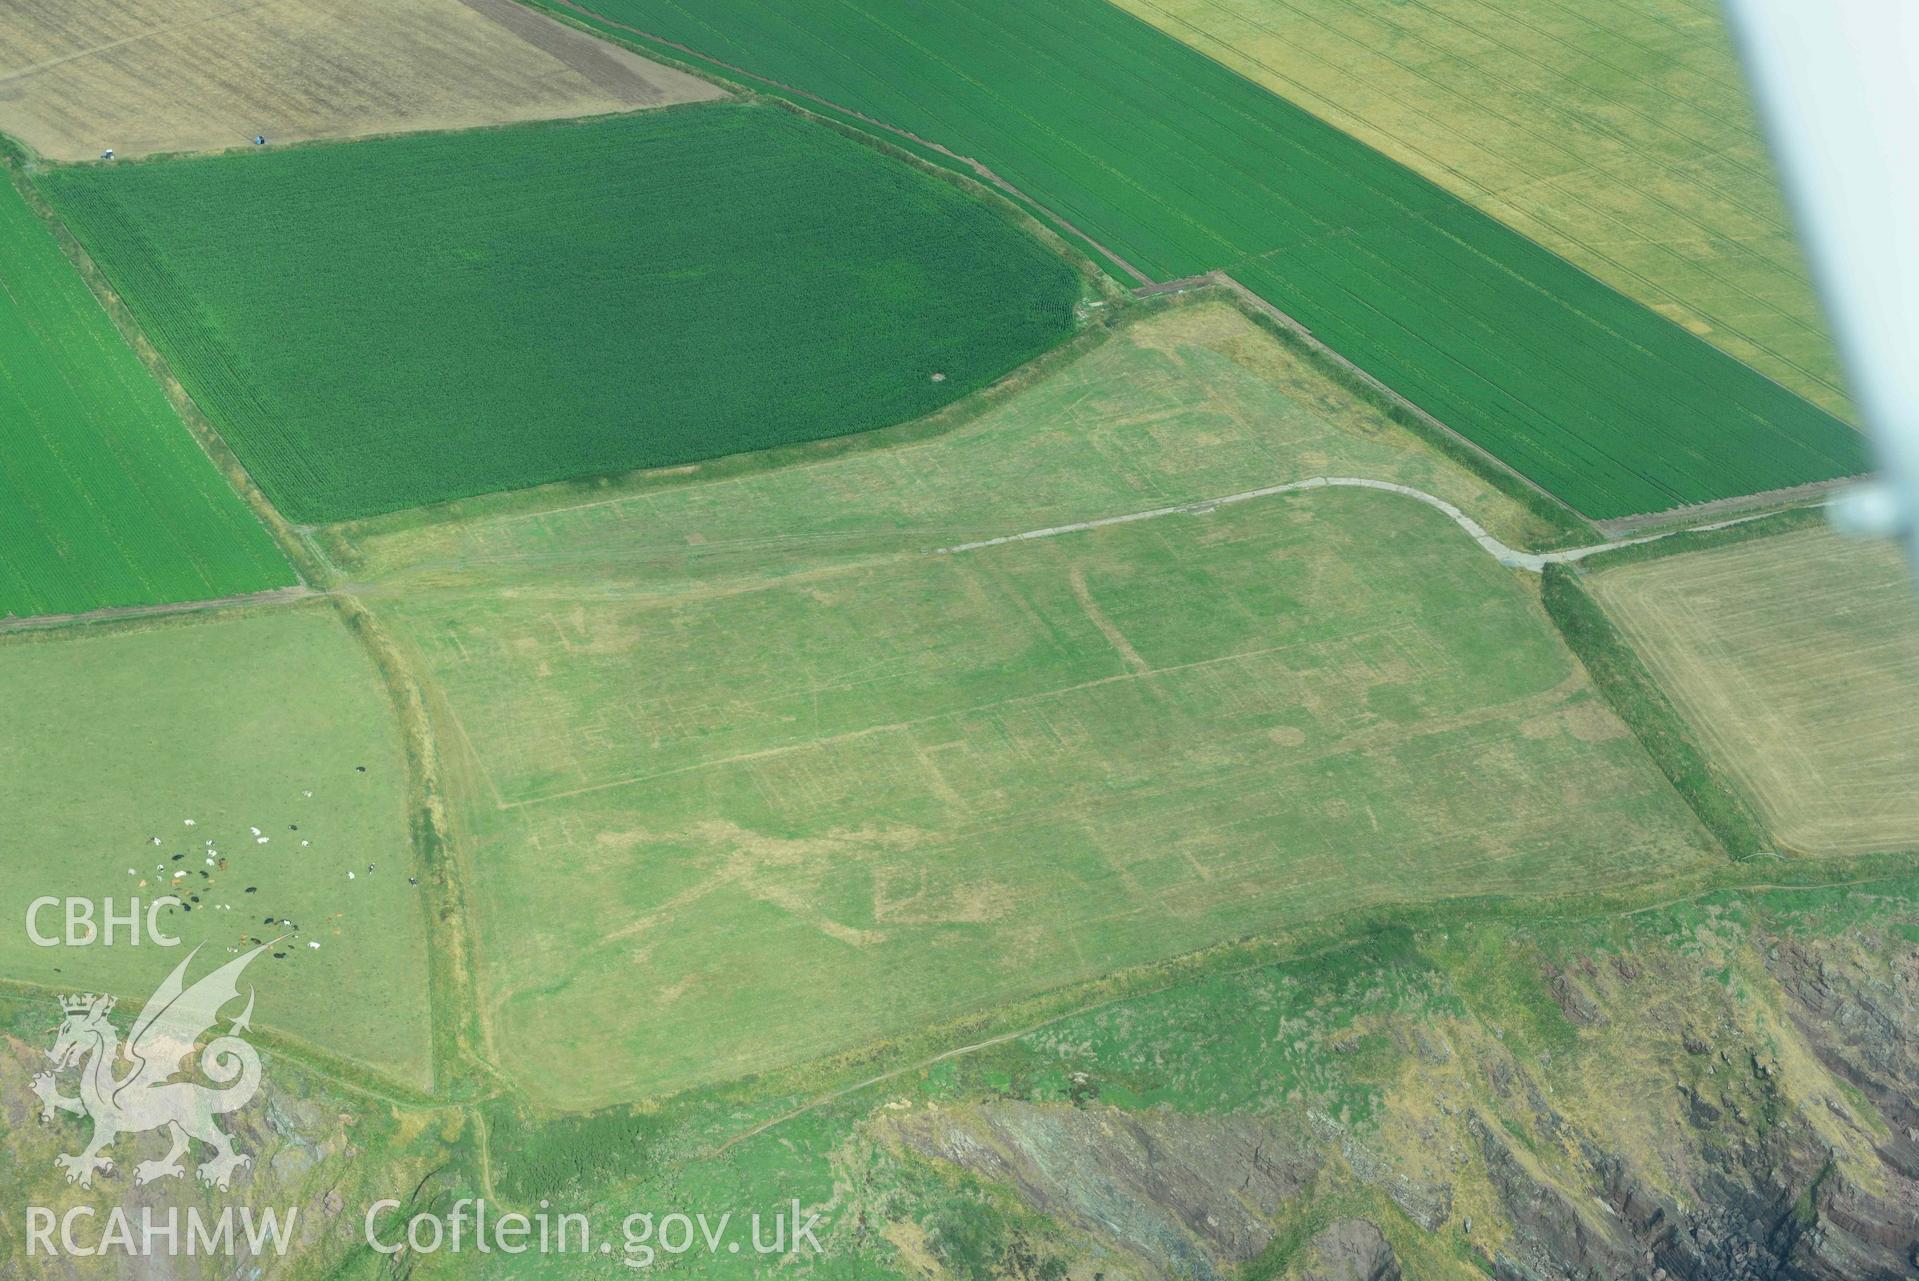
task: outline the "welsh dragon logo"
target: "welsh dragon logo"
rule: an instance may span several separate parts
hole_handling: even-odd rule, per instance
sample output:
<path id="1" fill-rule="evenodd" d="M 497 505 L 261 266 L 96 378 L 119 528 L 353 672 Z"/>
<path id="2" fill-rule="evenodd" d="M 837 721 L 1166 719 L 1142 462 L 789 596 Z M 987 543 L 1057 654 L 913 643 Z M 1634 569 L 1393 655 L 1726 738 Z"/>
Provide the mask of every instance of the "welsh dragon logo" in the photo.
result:
<path id="1" fill-rule="evenodd" d="M 187 1061 L 200 1039 L 214 1027 L 222 1007 L 239 996 L 238 981 L 245 968 L 269 944 L 254 948 L 185 988 L 183 979 L 198 947 L 177 966 L 146 1003 L 123 1047 L 109 1018 L 114 998 L 90 995 L 60 998 L 64 1017 L 50 1055 L 55 1071 L 38 1073 L 31 1088 L 43 1103 L 42 1120 L 51 1121 L 57 1109 L 93 1119 L 93 1138 L 81 1154 L 55 1157 L 69 1181 L 90 1188 L 96 1171 L 111 1173 L 115 1162 L 101 1153 L 118 1137 L 166 1128 L 172 1146 L 162 1159 L 141 1161 L 134 1170 L 137 1184 L 184 1175 L 181 1159 L 192 1138 L 213 1152 L 196 1170 L 202 1182 L 226 1190 L 236 1169 L 251 1164 L 251 1158 L 234 1151 L 231 1138 L 215 1125 L 215 1118 L 243 1107 L 258 1090 L 261 1074 L 258 1052 L 238 1035 L 249 1028 L 254 995 L 249 988 L 245 1009 L 231 1021 L 227 1032 L 208 1041 L 199 1056 L 199 1067 L 218 1087 L 172 1078 L 188 1070 Z M 78 1067 L 78 1096 L 60 1095 L 55 1073 Z"/>

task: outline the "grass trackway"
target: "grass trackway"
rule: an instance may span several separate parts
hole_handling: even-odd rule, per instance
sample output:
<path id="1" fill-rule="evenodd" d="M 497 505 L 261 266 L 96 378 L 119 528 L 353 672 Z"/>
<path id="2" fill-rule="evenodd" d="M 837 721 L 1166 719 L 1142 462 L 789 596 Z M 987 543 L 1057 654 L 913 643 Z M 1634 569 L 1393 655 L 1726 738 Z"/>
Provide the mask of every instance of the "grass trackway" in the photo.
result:
<path id="1" fill-rule="evenodd" d="M 1772 513 L 1755 513 L 1717 522 L 1671 529 L 1648 535 L 1625 538 L 1582 547 L 1543 553 L 1521 552 L 1498 539 L 1458 507 L 1442 498 L 1406 485 L 1363 478 L 1322 476 L 1186 503 L 1033 530 L 936 549 L 935 554 L 950 555 L 1179 514 L 1204 515 L 1220 507 L 1271 496 L 1331 487 L 1361 488 L 1399 494 L 1431 506 L 1449 517 L 1502 565 L 1541 574 L 1547 564 L 1568 564 L 1624 547 L 1659 541 L 1677 534 L 1706 532 L 1743 523 Z"/>

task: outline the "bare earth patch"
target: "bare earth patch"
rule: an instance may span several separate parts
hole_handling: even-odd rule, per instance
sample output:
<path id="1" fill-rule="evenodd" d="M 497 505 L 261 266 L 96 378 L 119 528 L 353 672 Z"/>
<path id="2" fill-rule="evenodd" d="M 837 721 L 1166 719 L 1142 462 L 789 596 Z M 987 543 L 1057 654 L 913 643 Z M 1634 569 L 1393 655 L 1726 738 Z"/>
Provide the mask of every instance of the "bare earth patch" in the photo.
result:
<path id="1" fill-rule="evenodd" d="M 55 161 L 93 159 L 110 147 L 120 156 L 227 149 L 263 136 L 277 142 L 434 130 L 604 114 L 717 98 L 722 90 L 503 0 L 11 0 L 0 8 L 0 128 Z"/>

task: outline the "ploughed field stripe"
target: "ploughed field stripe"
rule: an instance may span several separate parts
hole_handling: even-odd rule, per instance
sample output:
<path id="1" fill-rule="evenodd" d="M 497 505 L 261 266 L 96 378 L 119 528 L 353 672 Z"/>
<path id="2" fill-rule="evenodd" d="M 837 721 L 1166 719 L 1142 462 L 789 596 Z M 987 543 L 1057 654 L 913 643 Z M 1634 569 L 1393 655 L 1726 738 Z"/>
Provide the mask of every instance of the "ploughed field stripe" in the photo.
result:
<path id="1" fill-rule="evenodd" d="M 1611 519 L 1858 474 L 1869 466 L 1862 439 L 1850 427 L 1376 151 L 1102 0 L 964 0 L 908 7 L 878 0 L 595 0 L 586 8 L 605 19 L 814 94 L 972 157 L 1158 280 L 1223 269 L 1403 396 L 1593 519 Z"/>

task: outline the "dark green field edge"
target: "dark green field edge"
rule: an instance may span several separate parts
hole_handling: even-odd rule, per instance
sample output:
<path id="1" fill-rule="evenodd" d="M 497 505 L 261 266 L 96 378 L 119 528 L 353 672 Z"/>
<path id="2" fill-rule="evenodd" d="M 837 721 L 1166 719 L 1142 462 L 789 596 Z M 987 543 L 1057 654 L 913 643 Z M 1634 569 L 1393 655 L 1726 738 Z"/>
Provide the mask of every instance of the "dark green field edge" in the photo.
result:
<path id="1" fill-rule="evenodd" d="M 1547 564 L 1543 574 L 1542 599 L 1547 612 L 1606 699 L 1634 733 L 1679 794 L 1735 861 L 1773 849 L 1768 830 L 1736 784 L 1714 765 L 1636 653 L 1580 582 L 1581 570 L 1563 564 Z"/>
<path id="2" fill-rule="evenodd" d="M 1179 306 L 1179 297 L 1166 295 L 1101 310 L 1082 331 L 984 389 L 921 418 L 863 432 L 724 456 L 682 466 L 576 478 L 526 488 L 486 493 L 300 530 L 309 559 L 326 570 L 313 581 L 327 585 L 365 572 L 368 568 L 359 546 L 363 543 L 438 525 L 531 514 L 586 501 L 625 497 L 710 483 L 928 441 L 958 431 L 1008 403 L 1025 390 L 1080 359 L 1111 338 L 1125 320 L 1162 306 Z"/>
<path id="3" fill-rule="evenodd" d="M 295 522 L 326 523 L 575 478 L 615 475 L 869 430 L 921 417 L 996 381 L 1072 335 L 1093 269 L 1011 202 L 984 195 L 977 184 L 880 155 L 868 140 L 769 103 L 732 102 L 457 134 L 420 134 L 251 154 L 49 169 L 37 181 L 279 510 Z"/>
<path id="4" fill-rule="evenodd" d="M 1531 550 L 1554 550 L 1592 541 L 1597 532 L 1574 508 L 1537 487 L 1485 451 L 1445 428 L 1435 430 L 1435 420 L 1395 394 L 1382 394 L 1377 383 L 1355 375 L 1351 364 L 1329 357 L 1329 349 L 1280 322 L 1233 290 L 1209 289 L 1210 294 L 1227 297 L 1242 314 L 1333 381 L 1517 503 L 1547 526 L 1551 535 Z M 690 48 L 611 20 L 567 0 L 518 0 L 523 4 L 665 63 L 735 88 L 743 87 L 817 115 L 899 152 L 971 181 L 981 181 L 984 167 L 955 156 L 951 151 L 811 94 L 707 57 Z M 1150 286 L 1154 283 L 1020 190 L 999 179 L 992 188 L 1084 255 L 1113 281 L 1123 287 Z M 1161 300 L 1177 298 L 1175 293 L 1152 295 Z"/>
<path id="5" fill-rule="evenodd" d="M 1102 0 L 971 0 L 905 9 L 866 0 L 524 0 L 720 78 L 827 101 L 857 124 L 897 131 L 973 159 L 1144 275 L 1175 280 L 1223 269 L 1418 407 L 1594 520 L 1620 519 L 1859 474 L 1868 469 L 1862 438 L 1842 422 L 1316 117 Z"/>
<path id="6" fill-rule="evenodd" d="M 1527 551 L 1545 552 L 1593 544 L 1600 532 L 1572 508 L 1538 488 L 1476 446 L 1451 432 L 1317 341 L 1275 318 L 1266 307 L 1256 304 L 1249 290 L 1211 291 L 1214 296 L 1224 296 L 1253 323 L 1352 396 L 1375 409 L 1446 458 L 1463 467 L 1540 521 L 1547 532 L 1544 538 L 1527 544 Z"/>
<path id="7" fill-rule="evenodd" d="M 0 422 L 0 622 L 60 619 L 268 594 L 295 587 L 300 580 L 243 498 L 231 490 L 218 458 L 204 452 L 159 375 L 108 299 L 90 293 L 86 263 L 25 176 L 33 157 L 27 150 L 0 134 L 0 237 L 11 241 L 0 261 L 0 313 L 23 347 L 0 353 L 0 374 L 25 419 Z"/>
<path id="8" fill-rule="evenodd" d="M 1225 302 L 1317 371 L 1519 505 L 1542 523 L 1543 535 L 1524 544 L 1527 551 L 1549 551 L 1591 545 L 1603 536 L 1565 505 L 1541 493 L 1509 469 L 1489 462 L 1483 453 L 1448 434 L 1433 430 L 1430 423 L 1352 372 L 1351 368 L 1282 324 L 1240 292 L 1207 284 L 1199 288 L 1139 296 L 1100 311 L 1095 321 L 1074 337 L 989 387 L 924 418 L 867 432 L 712 459 L 690 466 L 563 481 L 525 489 L 490 493 L 302 530 L 326 572 L 309 574 L 321 585 L 365 571 L 358 544 L 435 525 L 526 514 L 587 501 L 668 490 L 924 442 L 966 427 L 1032 386 L 1087 355 L 1122 328 L 1156 312 L 1209 302 Z"/>
<path id="9" fill-rule="evenodd" d="M 730 88 L 745 88 L 841 126 L 869 140 L 974 183 L 983 182 L 1082 254 L 1110 279 L 1125 288 L 1151 282 L 1117 260 L 1105 248 L 1010 184 L 996 180 L 977 163 L 970 163 L 945 148 L 842 107 L 823 98 L 701 55 L 696 51 L 611 20 L 566 0 L 517 0 L 526 7 L 540 10 L 563 22 Z"/>

